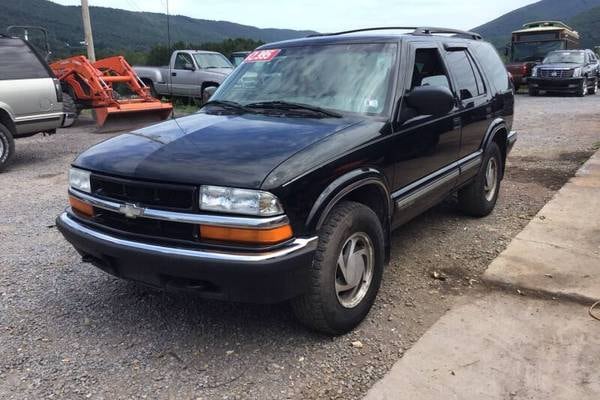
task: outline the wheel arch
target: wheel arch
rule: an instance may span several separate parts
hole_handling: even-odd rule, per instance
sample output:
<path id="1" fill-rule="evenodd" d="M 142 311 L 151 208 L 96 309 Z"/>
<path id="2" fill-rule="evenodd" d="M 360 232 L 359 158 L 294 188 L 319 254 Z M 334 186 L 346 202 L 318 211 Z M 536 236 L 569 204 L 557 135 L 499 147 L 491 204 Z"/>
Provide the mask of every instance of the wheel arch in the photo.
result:
<path id="1" fill-rule="evenodd" d="M 337 178 L 323 190 L 313 205 L 306 221 L 306 227 L 312 231 L 318 231 L 323 225 L 327 217 L 335 206 L 341 202 L 347 200 L 358 202 L 368 207 L 375 212 L 381 223 L 385 234 L 386 250 L 386 260 L 389 254 L 389 239 L 393 206 L 386 178 L 381 172 L 373 168 L 364 168 L 351 171 Z"/>
<path id="2" fill-rule="evenodd" d="M 13 135 L 13 136 L 16 135 L 17 131 L 16 130 L 16 126 L 10 113 L 0 105 L 0 123 L 1 123 L 8 128 Z"/>
<path id="3" fill-rule="evenodd" d="M 213 86 L 218 88 L 220 85 L 221 84 L 215 81 L 210 81 L 210 80 L 208 81 L 204 81 L 201 86 L 201 90 L 204 91 L 206 88 L 211 87 Z"/>
<path id="4" fill-rule="evenodd" d="M 496 142 L 500 149 L 502 154 L 502 169 L 501 173 L 503 178 L 505 170 L 506 161 L 508 153 L 508 137 L 509 129 L 505 121 L 499 118 L 499 119 L 494 120 L 488 129 L 482 145 L 482 151 L 486 151 L 485 150 L 491 142 Z"/>

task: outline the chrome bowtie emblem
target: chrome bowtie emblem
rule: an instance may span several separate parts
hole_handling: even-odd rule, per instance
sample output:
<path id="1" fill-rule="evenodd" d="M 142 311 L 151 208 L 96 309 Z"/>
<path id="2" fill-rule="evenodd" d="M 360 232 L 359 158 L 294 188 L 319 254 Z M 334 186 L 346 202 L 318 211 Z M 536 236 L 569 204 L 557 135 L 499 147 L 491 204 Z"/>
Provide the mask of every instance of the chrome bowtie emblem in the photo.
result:
<path id="1" fill-rule="evenodd" d="M 119 212 L 123 214 L 128 218 L 136 218 L 142 216 L 144 213 L 144 208 L 138 206 L 134 204 L 128 203 L 119 206 Z"/>
<path id="2" fill-rule="evenodd" d="M 553 77 L 557 77 L 558 76 L 558 72 L 555 71 L 551 73 L 552 78 Z"/>

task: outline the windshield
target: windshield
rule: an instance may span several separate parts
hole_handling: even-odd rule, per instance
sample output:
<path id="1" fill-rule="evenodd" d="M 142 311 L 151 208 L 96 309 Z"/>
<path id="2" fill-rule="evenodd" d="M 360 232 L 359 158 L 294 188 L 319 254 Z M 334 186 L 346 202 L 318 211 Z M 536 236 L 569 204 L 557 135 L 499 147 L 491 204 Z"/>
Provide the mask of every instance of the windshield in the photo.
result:
<path id="1" fill-rule="evenodd" d="M 246 56 L 247 55 L 236 55 L 232 56 L 233 65 L 237 67 L 238 66 L 245 60 Z"/>
<path id="2" fill-rule="evenodd" d="M 200 68 L 234 68 L 226 57 L 220 54 L 204 53 L 195 53 L 194 56 L 196 62 Z"/>
<path id="3" fill-rule="evenodd" d="M 266 60 L 255 62 L 247 61 L 240 65 L 213 96 L 211 100 L 231 101 L 245 105 L 256 103 L 280 101 L 298 103 L 320 108 L 344 112 L 377 115 L 387 112 L 392 94 L 392 81 L 397 49 L 396 44 L 382 43 L 378 44 L 352 44 L 292 47 L 273 51 L 274 56 Z"/>
<path id="4" fill-rule="evenodd" d="M 556 50 L 560 50 L 564 48 L 565 42 L 556 40 L 558 41 L 527 42 L 529 43 L 514 43 L 512 51 L 512 62 L 519 62 L 540 61 L 544 59 L 549 52 Z"/>
<path id="5" fill-rule="evenodd" d="M 569 52 L 562 51 L 558 52 L 552 52 L 544 59 L 543 63 L 546 64 L 571 63 L 578 64 L 583 64 L 585 60 L 585 54 L 582 52 Z"/>

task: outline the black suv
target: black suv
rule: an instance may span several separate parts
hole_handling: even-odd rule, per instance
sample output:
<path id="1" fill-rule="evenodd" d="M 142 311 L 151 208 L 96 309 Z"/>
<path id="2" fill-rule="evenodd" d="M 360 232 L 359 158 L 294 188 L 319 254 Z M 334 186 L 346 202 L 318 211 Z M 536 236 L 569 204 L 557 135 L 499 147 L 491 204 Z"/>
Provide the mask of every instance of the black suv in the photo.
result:
<path id="1" fill-rule="evenodd" d="M 553 92 L 566 92 L 575 94 L 578 96 L 583 97 L 588 94 L 596 94 L 598 89 L 599 67 L 599 62 L 594 52 L 590 50 L 557 50 L 549 53 L 542 63 L 533 68 L 532 72 L 532 76 L 529 81 L 529 95 L 534 96 L 539 95 L 540 91 Z"/>
<path id="2" fill-rule="evenodd" d="M 197 114 L 125 134 L 96 145 L 75 159 L 70 172 L 70 208 L 57 218 L 59 229 L 85 260 L 114 275 L 163 288 L 191 289 L 206 297 L 236 301 L 268 303 L 290 300 L 299 319 L 314 329 L 333 334 L 348 332 L 364 319 L 375 299 L 389 253 L 391 231 L 457 191 L 460 207 L 468 215 L 480 217 L 490 214 L 496 203 L 508 153 L 517 139 L 511 130 L 514 102 L 509 76 L 495 48 L 476 34 L 445 29 L 419 28 L 405 35 L 391 28 L 324 35 L 266 45 L 249 55 Z"/>

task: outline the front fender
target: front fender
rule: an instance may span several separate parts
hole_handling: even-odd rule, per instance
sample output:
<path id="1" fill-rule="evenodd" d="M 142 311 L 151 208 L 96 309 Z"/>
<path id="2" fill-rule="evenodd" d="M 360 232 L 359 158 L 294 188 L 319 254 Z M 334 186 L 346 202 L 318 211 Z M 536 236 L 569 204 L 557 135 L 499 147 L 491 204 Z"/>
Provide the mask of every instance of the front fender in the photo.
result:
<path id="1" fill-rule="evenodd" d="M 308 216 L 306 223 L 306 227 L 310 230 L 319 230 L 323 224 L 328 214 L 340 200 L 354 191 L 369 185 L 374 185 L 379 188 L 386 204 L 385 205 L 388 220 L 390 220 L 392 211 L 392 204 L 389 192 L 387 181 L 383 173 L 374 168 L 361 168 L 346 173 L 336 179 L 325 188 L 314 203 Z"/>

